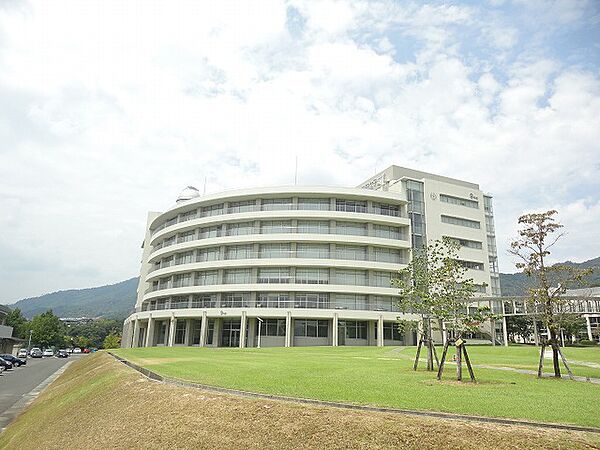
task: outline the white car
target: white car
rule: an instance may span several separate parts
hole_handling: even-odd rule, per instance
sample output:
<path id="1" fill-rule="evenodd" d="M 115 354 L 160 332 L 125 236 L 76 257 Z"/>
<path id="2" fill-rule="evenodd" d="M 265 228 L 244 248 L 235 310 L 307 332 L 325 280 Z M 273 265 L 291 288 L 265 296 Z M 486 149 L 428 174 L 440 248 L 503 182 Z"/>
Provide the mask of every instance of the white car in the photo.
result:
<path id="1" fill-rule="evenodd" d="M 54 351 L 51 349 L 45 349 L 43 352 L 43 356 L 45 357 L 49 357 L 54 356 Z"/>
<path id="2" fill-rule="evenodd" d="M 25 348 L 21 349 L 20 349 L 17 355 L 18 358 L 26 358 L 28 354 L 28 353 L 27 349 L 23 349 Z"/>
<path id="3" fill-rule="evenodd" d="M 81 348 L 80 348 L 77 347 L 73 349 L 73 353 L 75 354 L 77 353 L 81 353 Z"/>

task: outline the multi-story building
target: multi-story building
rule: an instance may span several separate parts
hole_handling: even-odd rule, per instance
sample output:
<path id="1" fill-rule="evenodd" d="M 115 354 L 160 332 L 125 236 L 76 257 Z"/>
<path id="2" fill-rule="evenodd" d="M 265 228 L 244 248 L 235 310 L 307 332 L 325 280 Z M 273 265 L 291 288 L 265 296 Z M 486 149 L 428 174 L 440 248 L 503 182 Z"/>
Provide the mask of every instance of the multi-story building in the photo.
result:
<path id="1" fill-rule="evenodd" d="M 392 166 L 357 188 L 299 187 L 248 189 L 201 196 L 195 188 L 186 188 L 174 206 L 164 213 L 149 213 L 144 244 L 136 310 L 124 323 L 123 346 L 220 346 L 224 347 L 338 345 L 410 345 L 415 343 L 414 332 L 400 333 L 394 325 L 398 319 L 397 290 L 391 283 L 398 271 L 409 262 L 412 247 L 419 247 L 428 241 L 447 236 L 461 243 L 461 259 L 478 285 L 482 295 L 498 294 L 493 280 L 497 275 L 491 198 L 485 196 L 475 184 Z"/>

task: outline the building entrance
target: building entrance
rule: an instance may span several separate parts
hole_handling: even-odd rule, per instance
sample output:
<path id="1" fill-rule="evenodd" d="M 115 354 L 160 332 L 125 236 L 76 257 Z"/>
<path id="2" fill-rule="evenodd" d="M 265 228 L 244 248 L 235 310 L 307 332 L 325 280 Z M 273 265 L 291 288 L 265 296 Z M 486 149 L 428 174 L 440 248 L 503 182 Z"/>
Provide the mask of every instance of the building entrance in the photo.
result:
<path id="1" fill-rule="evenodd" d="M 240 340 L 241 320 L 223 320 L 222 324 L 221 339 L 221 345 L 224 347 L 239 347 Z"/>

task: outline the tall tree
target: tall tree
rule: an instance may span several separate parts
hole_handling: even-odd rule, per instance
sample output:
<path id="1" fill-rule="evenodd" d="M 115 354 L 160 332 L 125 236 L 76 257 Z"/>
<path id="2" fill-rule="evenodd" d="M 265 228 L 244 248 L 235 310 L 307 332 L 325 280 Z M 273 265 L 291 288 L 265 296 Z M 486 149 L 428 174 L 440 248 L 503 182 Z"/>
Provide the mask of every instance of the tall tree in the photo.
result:
<path id="1" fill-rule="evenodd" d="M 569 300 L 564 298 L 567 289 L 572 286 L 581 284 L 587 276 L 592 273 L 592 269 L 580 269 L 573 266 L 561 264 L 550 266 L 547 261 L 550 254 L 550 250 L 564 234 L 558 231 L 564 227 L 554 219 L 557 211 L 552 210 L 542 213 L 536 213 L 523 215 L 517 220 L 520 227 L 518 231 L 519 237 L 512 242 L 510 252 L 521 260 L 515 264 L 517 268 L 522 270 L 525 275 L 533 280 L 533 287 L 529 288 L 528 302 L 530 306 L 529 310 L 534 312 L 534 320 L 539 320 L 549 331 L 550 335 L 548 341 L 542 344 L 537 376 L 542 377 L 544 346 L 549 345 L 552 349 L 554 377 L 561 377 L 559 355 L 569 371 L 567 362 L 560 350 L 558 339 L 561 327 L 565 314 L 572 314 Z M 551 280 L 555 281 L 558 286 L 551 286 Z"/>
<path id="2" fill-rule="evenodd" d="M 32 342 L 42 347 L 61 346 L 64 344 L 64 326 L 56 315 L 53 314 L 52 310 L 48 310 L 47 312 L 34 316 L 29 325 L 29 327 L 32 331 Z"/>
<path id="3" fill-rule="evenodd" d="M 117 334 L 115 334 L 111 333 L 105 337 L 103 344 L 103 348 L 106 349 L 120 348 L 121 337 Z"/>
<path id="4" fill-rule="evenodd" d="M 533 331 L 533 321 L 529 318 L 525 316 L 508 316 L 506 322 L 506 328 L 509 339 L 513 342 L 516 342 L 516 336 L 521 336 L 524 340 L 528 339 L 531 335 Z"/>
<path id="5" fill-rule="evenodd" d="M 5 322 L 7 326 L 13 327 L 13 336 L 18 338 L 23 339 L 27 337 L 28 324 L 28 320 L 24 317 L 19 308 L 14 308 L 16 309 L 11 310 L 7 316 Z"/>

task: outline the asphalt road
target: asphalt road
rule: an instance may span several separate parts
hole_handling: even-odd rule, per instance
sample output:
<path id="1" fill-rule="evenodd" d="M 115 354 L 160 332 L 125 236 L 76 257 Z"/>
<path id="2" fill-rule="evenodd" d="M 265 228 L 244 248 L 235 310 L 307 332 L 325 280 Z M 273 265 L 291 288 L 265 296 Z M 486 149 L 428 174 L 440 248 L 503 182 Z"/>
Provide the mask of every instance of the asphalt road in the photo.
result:
<path id="1" fill-rule="evenodd" d="M 71 356 L 67 358 L 46 357 L 39 359 L 29 358 L 26 365 L 11 370 L 5 371 L 0 374 L 0 422 L 2 422 L 6 412 L 16 403 L 33 390 L 45 380 L 69 361 L 80 358 L 82 356 Z M 0 423 L 0 430 L 2 428 Z"/>

